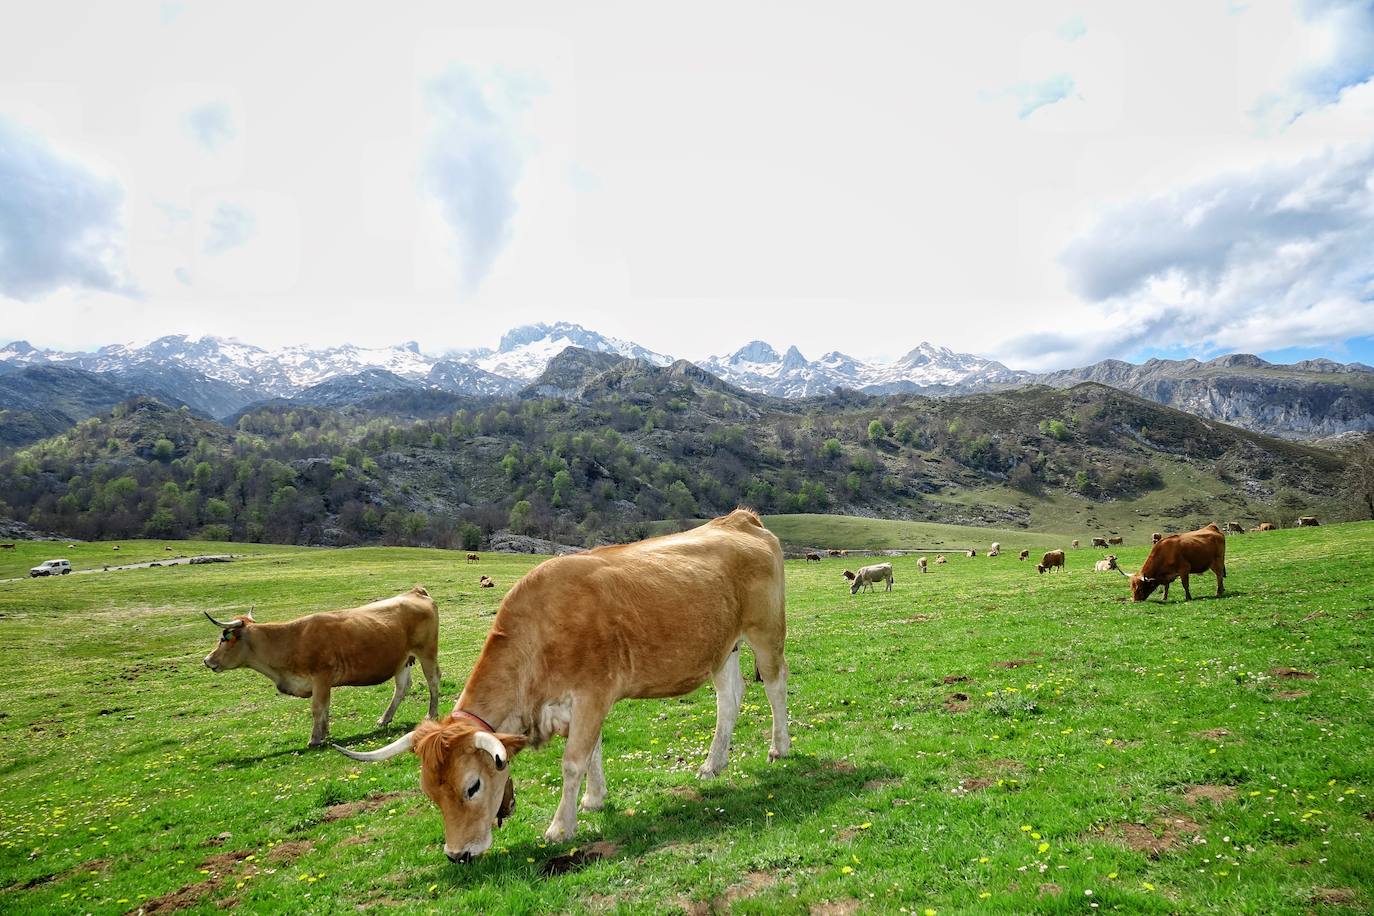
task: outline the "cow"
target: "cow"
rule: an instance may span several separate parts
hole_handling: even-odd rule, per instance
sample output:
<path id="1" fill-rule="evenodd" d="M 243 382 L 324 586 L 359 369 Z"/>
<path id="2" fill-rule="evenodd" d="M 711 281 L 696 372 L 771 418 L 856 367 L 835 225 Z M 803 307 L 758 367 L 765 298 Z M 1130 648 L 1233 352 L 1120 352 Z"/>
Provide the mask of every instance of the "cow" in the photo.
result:
<path id="1" fill-rule="evenodd" d="M 894 580 L 892 564 L 890 562 L 862 567 L 855 575 L 851 583 L 851 594 L 855 594 L 862 588 L 866 590 L 872 590 L 872 582 L 886 582 L 885 591 L 891 592 Z"/>
<path id="2" fill-rule="evenodd" d="M 842 551 L 838 549 L 827 549 L 827 555 L 831 557 L 839 557 L 842 555 Z"/>
<path id="3" fill-rule="evenodd" d="M 844 578 L 852 582 L 856 577 L 855 573 L 850 570 L 845 569 L 842 574 Z"/>
<path id="4" fill-rule="evenodd" d="M 849 551 L 846 549 L 842 549 L 838 552 L 840 557 L 846 557 L 849 555 Z"/>
<path id="5" fill-rule="evenodd" d="M 1099 572 L 1105 572 L 1114 570 L 1120 572 L 1123 577 L 1127 574 L 1118 566 L 1116 555 L 1108 555 L 1107 557 L 1096 562 L 1094 566 L 1094 571 Z"/>
<path id="6" fill-rule="evenodd" d="M 1154 532 L 1152 535 L 1152 544 L 1157 544 L 1163 537 L 1162 533 L 1158 532 Z"/>
<path id="7" fill-rule="evenodd" d="M 812 561 L 821 562 L 822 558 L 819 553 L 813 552 L 808 552 L 805 556 L 805 561 Z"/>
<path id="8" fill-rule="evenodd" d="M 1298 518 L 1298 527 L 1314 527 L 1319 526 L 1319 519 L 1315 516 L 1303 516 Z"/>
<path id="9" fill-rule="evenodd" d="M 494 580 L 483 574 L 479 579 L 479 588 L 490 588 L 494 587 Z"/>
<path id="10" fill-rule="evenodd" d="M 1026 560 L 1029 556 L 1029 549 L 1023 549 L 1018 555 L 1018 559 L 1022 561 Z"/>
<path id="11" fill-rule="evenodd" d="M 990 557 L 996 557 L 1000 555 L 1000 551 L 995 548 L 988 551 L 987 556 Z"/>
<path id="12" fill-rule="evenodd" d="M 1226 533 L 1243 534 L 1246 530 L 1242 524 L 1233 521 L 1226 524 Z"/>
<path id="13" fill-rule="evenodd" d="M 438 663 L 438 613 L 436 603 L 419 584 L 406 593 L 352 609 L 315 613 L 284 623 L 256 622 L 251 613 L 221 622 L 206 612 L 205 616 L 222 631 L 218 647 L 204 659 L 205 666 L 215 673 L 248 666 L 270 678 L 284 695 L 311 699 L 313 726 L 309 746 L 322 746 L 328 733 L 331 689 L 343 686 L 372 686 L 394 678 L 396 687 L 390 704 L 376 724 L 388 725 L 411 685 L 411 665 L 418 659 L 429 687 L 429 717 L 437 717 L 440 674 Z"/>
<path id="14" fill-rule="evenodd" d="M 494 824 L 514 807 L 509 761 L 524 747 L 537 747 L 556 733 L 567 738 L 562 760 L 562 796 L 544 839 L 563 843 L 576 829 L 577 791 L 586 776 L 583 810 L 600 810 L 607 794 L 600 742 L 603 720 L 618 699 L 684 696 L 710 678 L 715 686 L 717 720 L 713 743 L 697 775 L 712 779 L 725 768 L 745 686 L 738 661 L 741 639 L 752 647 L 772 711 L 770 762 L 789 754 L 784 566 L 781 544 L 752 511 L 739 509 L 685 532 L 548 559 L 524 576 L 505 596 L 471 674 L 451 716 L 428 723 L 370 754 L 337 749 L 356 760 L 379 761 L 413 750 L 421 760 L 421 787 L 444 815 L 444 853 L 454 862 L 468 861 L 490 848 Z"/>
<path id="15" fill-rule="evenodd" d="M 1121 536 L 1112 536 L 1107 539 L 1108 545 L 1115 546 L 1122 546 L 1124 543 L 1124 538 Z"/>
<path id="16" fill-rule="evenodd" d="M 1215 523 L 1191 532 L 1167 536 L 1155 545 L 1139 571 L 1130 577 L 1133 601 L 1145 601 L 1159 585 L 1164 587 L 1163 600 L 1167 602 L 1169 586 L 1174 579 L 1181 579 L 1185 594 L 1185 600 L 1191 600 L 1188 577 L 1210 570 L 1217 576 L 1217 597 L 1224 595 L 1225 559 L 1225 536 Z"/>
<path id="17" fill-rule="evenodd" d="M 947 563 L 947 561 L 944 555 L 937 555 L 935 562 L 938 565 L 943 565 Z"/>
<path id="18" fill-rule="evenodd" d="M 993 542 L 990 547 L 989 554 L 994 555 L 1000 552 L 1000 542 Z"/>
<path id="19" fill-rule="evenodd" d="M 111 547 L 113 551 L 117 551 L 121 550 L 119 545 L 115 545 Z"/>
<path id="20" fill-rule="evenodd" d="M 1037 566 L 1037 572 L 1042 574 L 1047 571 L 1051 571 L 1056 568 L 1065 569 L 1065 554 L 1063 550 L 1053 550 L 1044 553 L 1041 562 Z"/>
<path id="21" fill-rule="evenodd" d="M 4 549 L 11 550 L 16 549 L 16 543 L 0 543 L 0 549 Z"/>
<path id="22" fill-rule="evenodd" d="M 1091 546 L 1095 548 L 1106 548 L 1108 545 L 1107 539 L 1103 537 L 1093 537 L 1092 539 Z"/>
<path id="23" fill-rule="evenodd" d="M 466 562 L 470 563 L 475 562 L 479 562 L 480 558 L 478 554 L 474 553 L 466 553 Z"/>
<path id="24" fill-rule="evenodd" d="M 921 556 L 918 560 L 918 566 L 922 574 L 929 572 L 928 571 L 928 565 L 927 558 Z"/>
<path id="25" fill-rule="evenodd" d="M 1271 531 L 1276 530 L 1276 526 L 1273 523 L 1264 522 L 1260 523 L 1257 530 L 1262 532 L 1265 531 Z"/>
<path id="26" fill-rule="evenodd" d="M 969 549 L 965 551 L 965 553 L 967 558 L 974 558 L 978 555 L 976 549 Z"/>
<path id="27" fill-rule="evenodd" d="M 1079 549 L 1080 543 L 1078 539 L 1074 539 L 1071 543 L 1071 547 L 1074 549 Z"/>

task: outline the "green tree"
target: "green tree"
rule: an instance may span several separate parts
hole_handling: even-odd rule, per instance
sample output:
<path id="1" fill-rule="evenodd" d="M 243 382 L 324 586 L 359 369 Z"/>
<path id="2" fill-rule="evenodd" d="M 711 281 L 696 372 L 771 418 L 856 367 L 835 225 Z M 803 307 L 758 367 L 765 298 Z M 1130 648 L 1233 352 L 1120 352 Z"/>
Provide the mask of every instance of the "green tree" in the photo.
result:
<path id="1" fill-rule="evenodd" d="M 868 424 L 867 431 L 867 435 L 870 442 L 877 442 L 887 437 L 887 428 L 881 419 L 874 419 Z"/>
<path id="2" fill-rule="evenodd" d="M 531 503 L 527 500 L 520 500 L 513 505 L 509 514 L 509 528 L 514 532 L 523 534 L 528 532 L 532 510 Z"/>
<path id="3" fill-rule="evenodd" d="M 153 457 L 157 460 L 165 463 L 171 459 L 175 450 L 175 445 L 171 440 L 164 437 L 157 440 L 154 445 L 153 450 Z"/>

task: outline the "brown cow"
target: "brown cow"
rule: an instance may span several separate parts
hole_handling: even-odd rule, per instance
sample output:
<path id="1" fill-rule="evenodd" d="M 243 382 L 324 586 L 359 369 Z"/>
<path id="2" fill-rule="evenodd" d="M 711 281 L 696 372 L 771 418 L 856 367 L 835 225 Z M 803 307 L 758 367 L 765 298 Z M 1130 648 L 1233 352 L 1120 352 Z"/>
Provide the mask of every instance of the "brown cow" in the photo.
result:
<path id="1" fill-rule="evenodd" d="M 844 578 L 852 582 L 856 578 L 855 573 L 850 570 L 845 569 L 842 574 Z"/>
<path id="2" fill-rule="evenodd" d="M 1271 531 L 1276 530 L 1276 526 L 1273 523 L 1264 522 L 1259 524 L 1258 531 Z"/>
<path id="3" fill-rule="evenodd" d="M 1074 549 L 1079 549 L 1080 543 L 1078 539 L 1074 539 L 1071 543 L 1071 547 Z"/>
<path id="4" fill-rule="evenodd" d="M 831 557 L 840 557 L 843 553 L 838 549 L 827 549 L 827 555 Z"/>
<path id="5" fill-rule="evenodd" d="M 1210 570 L 1217 576 L 1217 597 L 1224 595 L 1225 559 L 1225 536 L 1216 524 L 1210 524 L 1196 531 L 1167 536 L 1154 546 L 1138 573 L 1130 577 L 1133 601 L 1144 601 L 1160 585 L 1164 587 L 1163 600 L 1167 601 L 1169 585 L 1174 579 L 1181 579 L 1185 594 L 1185 600 L 1191 600 L 1188 577 Z"/>
<path id="6" fill-rule="evenodd" d="M 808 552 L 805 556 L 805 561 L 811 561 L 822 562 L 822 557 L 818 553 L 814 552 Z"/>
<path id="7" fill-rule="evenodd" d="M 1107 539 L 1103 537 L 1092 537 L 1092 547 L 1097 548 L 1105 548 L 1108 546 Z"/>
<path id="8" fill-rule="evenodd" d="M 1029 555 L 1029 549 L 1024 549 L 1019 553 L 1018 558 L 1019 560 L 1023 561 L 1027 559 Z"/>
<path id="9" fill-rule="evenodd" d="M 1112 536 L 1107 539 L 1108 544 L 1112 546 L 1120 546 L 1124 544 L 1124 538 L 1121 536 Z"/>
<path id="10" fill-rule="evenodd" d="M 1319 522 L 1317 516 L 1303 516 L 1298 518 L 1298 527 L 1314 527 L 1319 526 Z"/>
<path id="11" fill-rule="evenodd" d="M 1065 554 L 1063 550 L 1054 550 L 1046 552 L 1043 556 L 1042 561 L 1037 566 L 1037 572 L 1043 574 L 1048 570 L 1052 570 L 1056 568 L 1065 569 Z"/>
<path id="12" fill-rule="evenodd" d="M 226 622 L 204 615 L 222 631 L 218 646 L 203 661 L 214 673 L 248 666 L 270 678 L 284 695 L 312 699 L 313 727 L 309 745 L 320 746 L 327 736 L 331 688 L 343 686 L 371 686 L 395 678 L 395 690 L 390 705 L 377 723 L 380 727 L 389 724 L 411 683 L 410 665 L 419 660 L 430 690 L 429 717 L 437 717 L 440 674 L 438 664 L 438 611 L 424 587 L 416 585 L 410 592 L 353 609 L 311 614 L 286 623 L 257 623 L 250 613 Z"/>
<path id="13" fill-rule="evenodd" d="M 1158 532 L 1154 532 L 1152 535 L 1152 544 L 1158 543 L 1163 537 L 1162 533 Z"/>
<path id="14" fill-rule="evenodd" d="M 1242 524 L 1233 521 L 1228 523 L 1227 524 L 1226 529 L 1227 533 L 1241 534 L 1245 533 L 1246 530 Z"/>
<path id="15" fill-rule="evenodd" d="M 480 559 L 479 555 L 475 553 L 466 553 L 466 562 L 470 563 L 474 562 L 478 562 Z"/>
<path id="16" fill-rule="evenodd" d="M 562 797 L 544 838 L 552 843 L 568 840 L 576 829 L 577 791 L 586 775 L 582 809 L 595 811 L 603 805 L 606 787 L 600 741 L 604 718 L 618 699 L 680 697 L 710 678 L 715 686 L 717 718 L 714 740 L 698 775 L 713 778 L 724 769 L 745 686 L 738 661 L 741 638 L 752 646 L 774 717 L 769 760 L 785 757 L 791 749 L 787 726 L 783 555 L 780 544 L 752 511 L 739 510 L 682 533 L 548 559 L 522 578 L 504 598 L 481 653 L 451 716 L 422 726 L 376 752 L 344 754 L 371 762 L 414 750 L 421 759 L 421 786 L 443 813 L 446 855 L 453 861 L 466 861 L 491 847 L 493 821 L 512 806 L 508 760 L 526 746 L 537 746 L 555 734 L 567 736 L 562 765 Z"/>

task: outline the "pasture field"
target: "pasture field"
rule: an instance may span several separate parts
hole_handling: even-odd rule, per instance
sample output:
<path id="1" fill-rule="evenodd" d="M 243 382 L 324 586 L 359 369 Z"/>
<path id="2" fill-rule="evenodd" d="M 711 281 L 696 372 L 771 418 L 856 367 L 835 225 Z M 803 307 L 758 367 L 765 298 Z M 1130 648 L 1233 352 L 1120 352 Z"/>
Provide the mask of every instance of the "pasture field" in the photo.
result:
<path id="1" fill-rule="evenodd" d="M 411 912 L 655 912 L 1330 913 L 1368 911 L 1374 902 L 1374 522 L 1230 537 L 1228 595 L 1218 601 L 1211 575 L 1194 579 L 1195 600 L 1131 604 L 1123 577 L 1090 572 L 1099 551 L 1069 551 L 1069 571 L 1038 576 L 1009 536 L 999 559 L 954 557 L 922 577 L 910 557 L 897 557 L 895 591 L 850 596 L 838 560 L 787 562 L 792 757 L 767 764 L 768 707 L 760 685 L 749 684 L 727 773 L 705 784 L 693 774 L 710 742 L 715 703 L 708 687 L 682 699 L 622 702 L 610 714 L 604 735 L 609 792 L 605 811 L 582 815 L 574 842 L 548 847 L 541 839 L 558 797 L 560 739 L 512 760 L 518 806 L 488 854 L 465 866 L 444 859 L 439 814 L 419 791 L 414 757 L 365 766 L 327 751 L 307 751 L 308 701 L 281 697 L 264 678 L 246 670 L 213 675 L 200 663 L 219 635 L 200 612 L 279 620 L 427 586 L 441 607 L 444 709 L 457 697 L 502 593 L 540 557 L 487 555 L 468 565 L 461 553 L 414 549 L 265 549 L 234 563 L 0 583 L 0 912 L 208 911 L 235 904 L 252 912 L 340 912 L 388 906 Z M 414 724 L 426 706 L 418 683 L 389 729 L 374 729 L 391 685 L 334 691 L 332 738 L 355 747 L 374 747 Z M 1118 551 L 1129 570 L 1145 557 L 1144 545 Z M 499 587 L 478 590 L 483 572 Z"/>

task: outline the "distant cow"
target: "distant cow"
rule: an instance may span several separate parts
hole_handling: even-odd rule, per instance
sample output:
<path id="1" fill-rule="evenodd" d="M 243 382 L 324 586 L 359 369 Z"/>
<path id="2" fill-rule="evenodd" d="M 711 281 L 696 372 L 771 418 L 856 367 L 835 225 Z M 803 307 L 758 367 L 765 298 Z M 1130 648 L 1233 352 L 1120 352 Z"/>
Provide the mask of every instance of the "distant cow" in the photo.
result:
<path id="1" fill-rule="evenodd" d="M 855 573 L 850 570 L 846 569 L 842 573 L 843 577 L 847 580 L 852 581 L 856 578 Z"/>
<path id="2" fill-rule="evenodd" d="M 862 588 L 866 590 L 872 590 L 872 582 L 886 582 L 885 591 L 891 591 L 894 580 L 892 564 L 890 562 L 862 567 L 854 577 L 851 586 L 851 594 L 855 594 Z"/>
<path id="3" fill-rule="evenodd" d="M 1121 536 L 1114 536 L 1107 539 L 1108 544 L 1114 546 L 1120 546 L 1124 544 L 1124 538 Z"/>
<path id="4" fill-rule="evenodd" d="M 841 551 L 837 549 L 827 549 L 827 555 L 831 557 L 837 557 L 841 556 Z"/>
<path id="5" fill-rule="evenodd" d="M 1157 544 L 1163 537 L 1162 533 L 1158 532 L 1154 532 L 1152 535 L 1152 544 Z"/>
<path id="6" fill-rule="evenodd" d="M 814 552 L 808 552 L 805 556 L 805 561 L 811 561 L 822 562 L 822 557 L 818 553 Z"/>
<path id="7" fill-rule="evenodd" d="M 974 558 L 978 555 L 976 549 L 970 549 L 966 551 L 966 557 L 970 558 Z"/>
<path id="8" fill-rule="evenodd" d="M 284 623 L 257 623 L 250 613 L 226 622 L 204 615 L 223 632 L 217 647 L 203 662 L 214 673 L 249 666 L 270 678 L 282 694 L 312 699 L 313 727 L 309 745 L 320 746 L 327 736 L 331 688 L 345 686 L 371 686 L 395 678 L 395 689 L 390 705 L 378 721 L 378 726 L 388 725 L 410 687 L 412 662 L 419 660 L 429 687 L 429 718 L 437 718 L 440 673 L 438 665 L 438 611 L 425 588 L 417 585 L 407 593 L 350 610 L 315 613 Z"/>
<path id="9" fill-rule="evenodd" d="M 479 579 L 479 587 L 484 588 L 490 588 L 494 587 L 494 580 L 483 574 Z"/>
<path id="10" fill-rule="evenodd" d="M 918 566 L 920 570 L 923 574 L 928 572 L 928 567 L 927 558 L 921 556 L 918 560 Z"/>
<path id="11" fill-rule="evenodd" d="M 1041 562 L 1037 566 L 1037 572 L 1042 574 L 1048 571 L 1056 568 L 1065 569 L 1065 554 L 1063 550 L 1053 550 L 1045 553 L 1042 558 Z"/>
<path id="12" fill-rule="evenodd" d="M 113 551 L 117 551 L 121 550 L 119 545 L 115 545 L 111 547 Z"/>
<path id="13" fill-rule="evenodd" d="M 1114 555 L 1108 555 L 1107 557 L 1095 563 L 1094 570 L 1098 572 L 1103 572 L 1115 570 L 1119 572 L 1125 577 L 1125 570 L 1121 570 L 1117 563 L 1117 557 Z"/>
<path id="14" fill-rule="evenodd" d="M 1246 530 L 1242 524 L 1233 521 L 1226 524 L 1226 530 L 1228 533 L 1243 534 Z"/>
<path id="15" fill-rule="evenodd" d="M 1319 519 L 1315 516 L 1303 516 L 1298 518 L 1298 527 L 1314 527 L 1319 526 Z"/>
<path id="16" fill-rule="evenodd" d="M 943 565 L 947 563 L 947 561 L 944 555 L 937 555 L 935 562 L 938 565 Z"/>
<path id="17" fill-rule="evenodd" d="M 1074 539 L 1071 543 L 1071 547 L 1074 549 L 1079 549 L 1080 543 L 1078 539 Z"/>
<path id="18" fill-rule="evenodd" d="M 1257 530 L 1262 532 L 1265 531 L 1271 531 L 1276 530 L 1276 526 L 1271 523 L 1265 522 L 1260 523 Z"/>
<path id="19" fill-rule="evenodd" d="M 988 557 L 996 557 L 1000 555 L 1000 551 L 994 548 L 990 550 L 987 554 Z"/>
<path id="20" fill-rule="evenodd" d="M 989 553 L 1000 553 L 1000 542 L 992 542 Z"/>
<path id="21" fill-rule="evenodd" d="M 1145 601 L 1158 585 L 1164 587 L 1163 600 L 1167 601 L 1169 585 L 1174 579 L 1181 579 L 1185 594 L 1185 600 L 1192 600 L 1187 577 L 1211 570 L 1217 577 L 1217 597 L 1224 595 L 1225 559 L 1225 536 L 1216 524 L 1210 524 L 1198 530 L 1165 538 L 1155 545 L 1137 574 L 1130 577 L 1133 601 Z"/>
<path id="22" fill-rule="evenodd" d="M 847 549 L 841 549 L 839 552 L 839 556 L 843 557 L 847 557 L 849 553 Z"/>
<path id="23" fill-rule="evenodd" d="M 466 553 L 466 562 L 470 563 L 474 562 L 478 562 L 480 559 L 479 555 L 475 553 Z"/>
<path id="24" fill-rule="evenodd" d="M 13 550 L 17 546 L 13 543 L 0 543 L 0 549 L 8 549 Z"/>
<path id="25" fill-rule="evenodd" d="M 1107 539 L 1103 537 L 1092 537 L 1092 547 L 1097 548 L 1106 548 L 1108 545 Z"/>
<path id="26" fill-rule="evenodd" d="M 1029 549 L 1024 549 L 1019 553 L 1018 558 L 1019 560 L 1023 561 L 1027 559 L 1029 555 Z"/>

